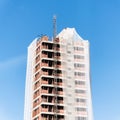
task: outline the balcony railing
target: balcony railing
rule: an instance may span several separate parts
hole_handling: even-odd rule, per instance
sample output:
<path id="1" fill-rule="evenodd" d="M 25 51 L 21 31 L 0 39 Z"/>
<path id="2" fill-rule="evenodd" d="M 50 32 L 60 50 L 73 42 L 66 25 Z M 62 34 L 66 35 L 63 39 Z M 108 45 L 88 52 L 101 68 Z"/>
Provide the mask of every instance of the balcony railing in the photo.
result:
<path id="1" fill-rule="evenodd" d="M 41 103 L 40 102 L 40 101 L 33 103 L 33 108 L 34 108 Z"/>
<path id="2" fill-rule="evenodd" d="M 43 72 L 40 74 L 44 75 L 48 75 L 48 72 Z"/>
<path id="3" fill-rule="evenodd" d="M 64 110 L 58 110 L 58 113 L 64 113 Z"/>
<path id="4" fill-rule="evenodd" d="M 32 114 L 32 117 L 34 117 L 39 114 L 39 109 L 35 110 L 34 110 Z"/>
<path id="5" fill-rule="evenodd" d="M 40 77 L 40 73 L 36 75 L 34 79 L 35 79 L 35 81 L 39 79 Z"/>
<path id="6" fill-rule="evenodd" d="M 36 92 L 38 93 L 34 93 L 33 98 L 33 99 L 37 98 L 40 94 L 40 92 Z"/>
<path id="7" fill-rule="evenodd" d="M 63 100 L 58 100 L 59 105 L 60 104 L 63 104 Z"/>
<path id="8" fill-rule="evenodd" d="M 42 63 L 41 66 L 42 68 L 42 66 L 46 67 L 55 67 L 53 65 L 51 66 L 48 65 L 50 64 L 46 63 Z"/>
<path id="9" fill-rule="evenodd" d="M 43 53 L 41 57 L 44 58 L 48 58 L 48 55 L 44 54 Z"/>
<path id="10" fill-rule="evenodd" d="M 40 49 L 52 50 L 53 50 L 53 48 L 49 48 L 49 46 L 48 45 L 44 45 L 40 47 L 42 48 Z"/>
<path id="11" fill-rule="evenodd" d="M 40 65 L 38 65 L 35 69 L 35 73 L 40 69 Z"/>
<path id="12" fill-rule="evenodd" d="M 63 86 L 63 82 L 58 82 L 57 85 L 62 86 Z"/>
<path id="13" fill-rule="evenodd" d="M 44 112 L 54 112 L 53 108 L 49 109 L 50 108 L 41 108 L 41 111 Z"/>
<path id="14" fill-rule="evenodd" d="M 47 99 L 46 98 L 42 98 L 41 102 L 47 102 Z"/>
<path id="15" fill-rule="evenodd" d="M 54 56 L 54 58 L 59 60 L 60 59 L 62 58 L 59 56 Z"/>
<path id="16" fill-rule="evenodd" d="M 48 84 L 48 81 L 43 81 L 42 79 L 41 84 Z"/>
<path id="17" fill-rule="evenodd" d="M 50 74 L 47 72 L 43 72 L 40 74 L 50 76 L 62 77 L 62 73 L 57 73 L 56 75 L 52 74 Z"/>
<path id="18" fill-rule="evenodd" d="M 38 83 L 34 85 L 34 90 L 38 88 L 39 86 L 40 88 L 40 83 Z"/>
<path id="19" fill-rule="evenodd" d="M 36 57 L 35 61 L 36 65 L 40 60 L 40 56 L 39 56 L 37 57 Z"/>
<path id="20" fill-rule="evenodd" d="M 63 91 L 58 91 L 59 96 L 60 95 L 63 95 Z"/>
<path id="21" fill-rule="evenodd" d="M 36 56 L 39 52 L 40 54 L 40 45 L 36 50 Z"/>
<path id="22" fill-rule="evenodd" d="M 41 93 L 45 93 L 48 94 L 48 90 L 42 90 Z"/>
<path id="23" fill-rule="evenodd" d="M 48 112 L 48 108 L 41 108 L 41 111 L 44 112 Z"/>

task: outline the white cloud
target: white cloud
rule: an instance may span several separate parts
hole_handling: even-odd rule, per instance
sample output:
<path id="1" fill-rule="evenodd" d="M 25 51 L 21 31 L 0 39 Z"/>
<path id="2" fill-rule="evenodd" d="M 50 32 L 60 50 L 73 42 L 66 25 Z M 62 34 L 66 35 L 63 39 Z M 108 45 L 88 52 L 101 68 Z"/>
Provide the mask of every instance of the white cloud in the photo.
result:
<path id="1" fill-rule="evenodd" d="M 0 61 L 0 70 L 12 67 L 14 67 L 21 64 L 22 63 L 26 61 L 26 55 L 21 55 L 16 57 L 10 58 L 4 61 Z"/>

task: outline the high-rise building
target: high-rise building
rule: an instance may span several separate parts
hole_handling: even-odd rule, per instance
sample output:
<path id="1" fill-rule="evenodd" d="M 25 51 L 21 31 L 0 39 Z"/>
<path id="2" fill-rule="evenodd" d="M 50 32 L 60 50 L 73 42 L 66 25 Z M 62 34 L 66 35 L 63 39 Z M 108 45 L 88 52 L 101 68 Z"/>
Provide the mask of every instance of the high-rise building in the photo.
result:
<path id="1" fill-rule="evenodd" d="M 37 38 L 29 45 L 28 50 L 27 72 L 26 79 L 25 99 L 24 120 L 93 120 L 92 111 L 91 89 L 90 80 L 90 71 L 89 48 L 89 42 L 86 40 L 84 40 L 79 36 L 74 28 L 65 28 L 57 35 L 55 39 L 51 40 L 46 36 L 43 36 L 39 38 Z"/>

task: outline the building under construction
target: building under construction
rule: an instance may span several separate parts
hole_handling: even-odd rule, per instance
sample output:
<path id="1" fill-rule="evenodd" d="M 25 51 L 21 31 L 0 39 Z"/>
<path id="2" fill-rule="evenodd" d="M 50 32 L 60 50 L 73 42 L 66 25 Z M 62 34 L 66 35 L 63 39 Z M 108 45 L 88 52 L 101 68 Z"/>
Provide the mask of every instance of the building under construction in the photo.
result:
<path id="1" fill-rule="evenodd" d="M 55 36 L 53 40 L 49 40 L 48 36 L 44 36 L 37 38 L 29 45 L 28 50 L 27 72 L 26 79 L 25 99 L 24 120 L 93 120 L 92 111 L 91 91 L 90 80 L 90 74 L 89 51 L 89 42 L 86 40 L 84 40 L 79 36 L 74 28 L 65 28 L 56 36 Z"/>

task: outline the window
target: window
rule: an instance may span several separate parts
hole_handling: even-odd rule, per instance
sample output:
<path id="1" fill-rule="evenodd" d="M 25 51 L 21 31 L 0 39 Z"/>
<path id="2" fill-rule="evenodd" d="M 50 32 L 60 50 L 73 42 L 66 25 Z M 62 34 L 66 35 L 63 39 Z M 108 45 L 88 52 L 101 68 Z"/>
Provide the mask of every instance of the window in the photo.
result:
<path id="1" fill-rule="evenodd" d="M 84 90 L 77 89 L 76 88 L 75 93 L 83 94 L 87 92 Z"/>
<path id="2" fill-rule="evenodd" d="M 84 68 L 85 66 L 85 64 L 75 63 L 74 66 L 76 68 Z"/>
<path id="3" fill-rule="evenodd" d="M 66 78 L 71 79 L 71 76 L 69 76 Z"/>
<path id="4" fill-rule="evenodd" d="M 80 51 L 84 51 L 84 48 L 82 47 L 74 47 L 74 50 Z"/>
<path id="5" fill-rule="evenodd" d="M 85 73 L 81 72 L 74 72 L 74 75 L 77 76 L 85 76 Z"/>
<path id="6" fill-rule="evenodd" d="M 67 96 L 71 97 L 71 94 L 67 94 Z"/>
<path id="7" fill-rule="evenodd" d="M 67 53 L 71 54 L 71 51 L 67 51 Z"/>
<path id="8" fill-rule="evenodd" d="M 80 98 L 76 98 L 76 102 L 79 103 L 79 102 L 82 103 L 86 103 L 86 99 Z"/>
<path id="9" fill-rule="evenodd" d="M 84 59 L 84 56 L 80 55 L 74 55 L 74 59 Z"/>
<path id="10" fill-rule="evenodd" d="M 73 87 L 71 85 L 67 85 L 69 89 L 70 88 Z"/>
<path id="11" fill-rule="evenodd" d="M 79 116 L 74 119 L 76 120 L 87 120 L 87 117 L 81 117 Z"/>
<path id="12" fill-rule="evenodd" d="M 71 62 L 71 59 L 68 59 L 68 62 Z"/>
<path id="13" fill-rule="evenodd" d="M 85 85 L 85 81 L 77 81 L 76 79 L 75 84 L 78 85 Z"/>
<path id="14" fill-rule="evenodd" d="M 76 111 L 82 111 L 82 112 L 87 110 L 85 109 L 87 108 L 76 107 Z"/>

